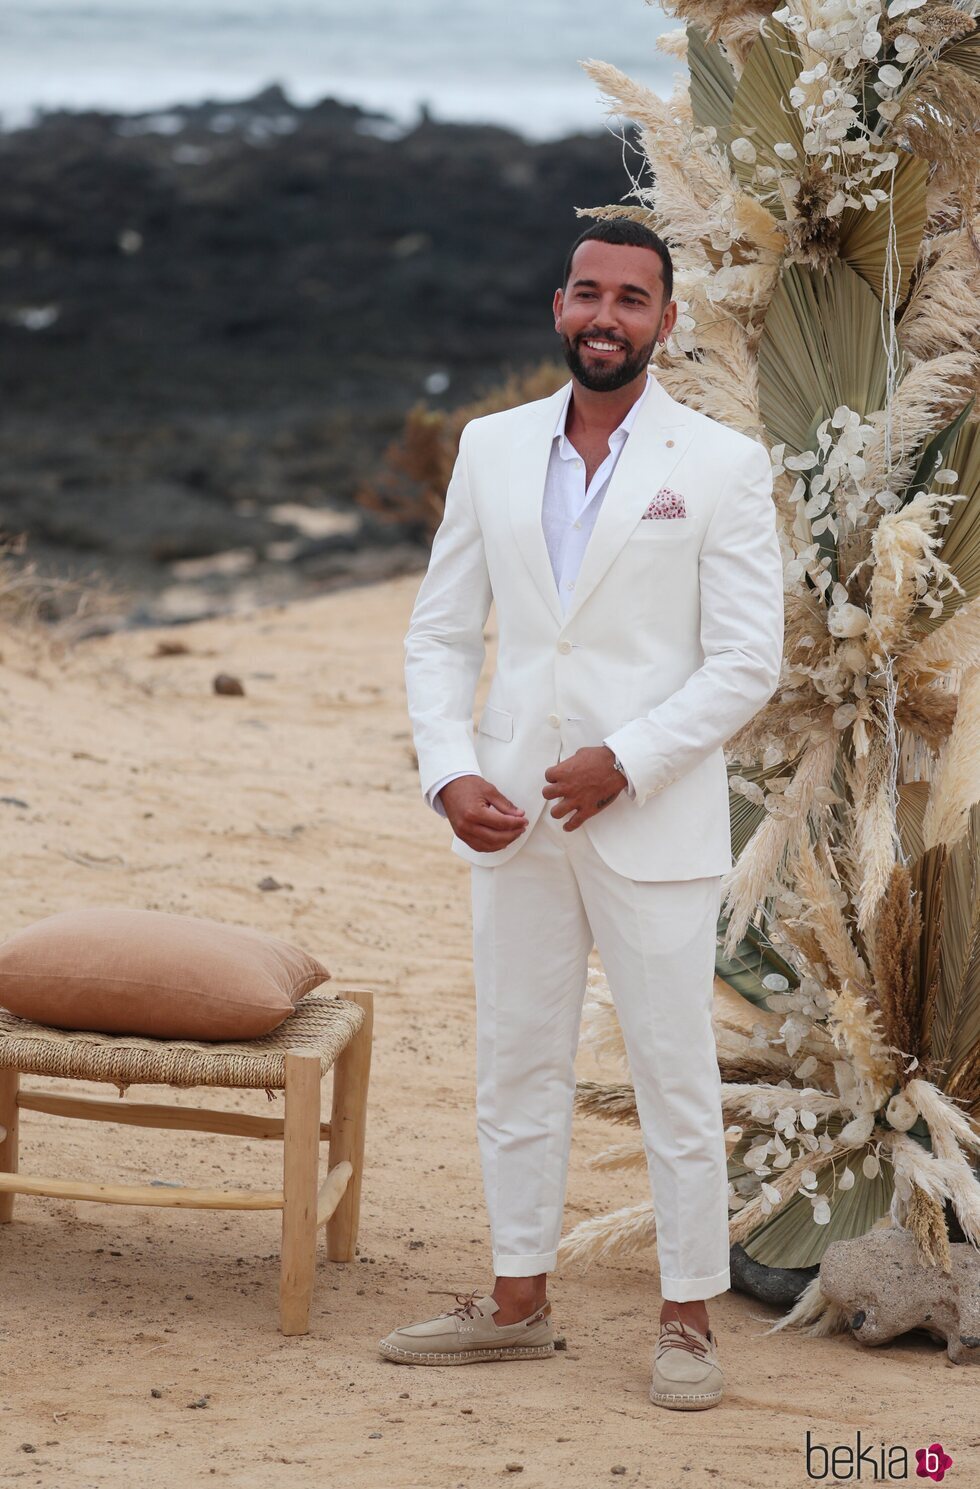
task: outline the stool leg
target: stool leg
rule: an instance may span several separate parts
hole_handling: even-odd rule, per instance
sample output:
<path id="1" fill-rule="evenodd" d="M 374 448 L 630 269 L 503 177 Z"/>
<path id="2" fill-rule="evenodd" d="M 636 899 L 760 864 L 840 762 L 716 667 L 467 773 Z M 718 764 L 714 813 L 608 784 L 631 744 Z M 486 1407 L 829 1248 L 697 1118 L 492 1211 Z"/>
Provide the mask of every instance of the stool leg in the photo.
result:
<path id="1" fill-rule="evenodd" d="M 320 1056 L 312 1051 L 298 1050 L 285 1053 L 285 1102 L 283 1156 L 283 1203 L 280 1296 L 280 1329 L 285 1336 L 308 1333 L 315 1273 L 321 1075 Z"/>
<path id="2" fill-rule="evenodd" d="M 19 1085 L 19 1072 L 15 1069 L 0 1069 L 0 1172 L 12 1174 L 18 1171 L 19 1110 L 17 1104 Z M 0 1224 L 12 1221 L 15 1197 L 13 1193 L 0 1193 Z"/>
<path id="3" fill-rule="evenodd" d="M 364 1009 L 365 1017 L 361 1029 L 338 1058 L 333 1068 L 333 1085 L 328 1167 L 332 1170 L 342 1160 L 351 1161 L 353 1172 L 342 1199 L 326 1226 L 327 1259 L 337 1262 L 350 1262 L 354 1257 L 359 1224 L 368 1092 L 372 1045 L 373 1017 L 373 996 L 369 989 L 344 991 L 345 999 L 356 1002 Z"/>

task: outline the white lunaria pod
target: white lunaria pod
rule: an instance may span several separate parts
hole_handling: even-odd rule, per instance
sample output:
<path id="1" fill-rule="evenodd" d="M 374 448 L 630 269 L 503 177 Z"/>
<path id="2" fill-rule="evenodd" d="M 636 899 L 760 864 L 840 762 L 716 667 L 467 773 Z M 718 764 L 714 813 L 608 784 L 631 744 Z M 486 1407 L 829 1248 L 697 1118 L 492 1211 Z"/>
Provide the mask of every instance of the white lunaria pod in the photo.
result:
<path id="1" fill-rule="evenodd" d="M 892 1096 L 887 1105 L 885 1115 L 892 1128 L 897 1131 L 906 1132 L 913 1126 L 918 1116 L 917 1110 L 908 1097 L 901 1091 Z"/>
<path id="2" fill-rule="evenodd" d="M 857 1147 L 866 1143 L 870 1137 L 874 1126 L 874 1113 L 864 1113 L 855 1117 L 840 1130 L 840 1139 L 847 1145 Z"/>

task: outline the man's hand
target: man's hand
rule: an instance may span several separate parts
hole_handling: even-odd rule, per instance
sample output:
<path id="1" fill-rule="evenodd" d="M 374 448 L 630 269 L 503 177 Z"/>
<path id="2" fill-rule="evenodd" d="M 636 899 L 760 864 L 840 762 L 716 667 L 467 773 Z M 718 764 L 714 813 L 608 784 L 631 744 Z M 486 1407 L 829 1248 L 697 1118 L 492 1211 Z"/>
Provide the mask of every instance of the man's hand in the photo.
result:
<path id="1" fill-rule="evenodd" d="M 455 834 L 472 849 L 482 852 L 498 851 L 513 842 L 527 828 L 527 816 L 488 781 L 476 774 L 457 777 L 441 789 L 439 797 Z"/>
<path id="2" fill-rule="evenodd" d="M 616 755 L 607 746 L 579 748 L 572 756 L 545 770 L 545 778 L 550 784 L 543 789 L 542 795 L 547 799 L 559 799 L 559 805 L 552 809 L 551 815 L 556 818 L 574 813 L 562 830 L 572 831 L 611 803 L 627 786 L 626 778 L 613 764 Z"/>

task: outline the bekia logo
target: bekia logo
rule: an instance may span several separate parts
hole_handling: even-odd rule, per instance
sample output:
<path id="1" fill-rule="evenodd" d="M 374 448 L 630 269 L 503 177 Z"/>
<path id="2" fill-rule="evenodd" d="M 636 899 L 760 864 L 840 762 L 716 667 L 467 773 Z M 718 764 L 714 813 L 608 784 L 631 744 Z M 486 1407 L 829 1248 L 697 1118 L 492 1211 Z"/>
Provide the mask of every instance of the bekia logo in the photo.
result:
<path id="1" fill-rule="evenodd" d="M 921 1448 L 916 1451 L 917 1468 L 916 1472 L 918 1477 L 927 1477 L 937 1482 L 944 1478 L 946 1470 L 952 1467 L 953 1459 L 943 1451 L 942 1445 L 937 1442 L 926 1448 Z"/>
<path id="2" fill-rule="evenodd" d="M 830 1446 L 814 1441 L 808 1429 L 806 1435 L 806 1477 L 815 1480 L 831 1479 L 837 1482 L 861 1481 L 882 1482 L 908 1480 L 910 1465 L 908 1452 L 904 1445 L 879 1443 L 862 1446 L 861 1432 L 857 1431 L 855 1444 L 838 1444 Z M 953 1460 L 939 1442 L 915 1451 L 915 1477 L 942 1482 L 953 1465 Z"/>

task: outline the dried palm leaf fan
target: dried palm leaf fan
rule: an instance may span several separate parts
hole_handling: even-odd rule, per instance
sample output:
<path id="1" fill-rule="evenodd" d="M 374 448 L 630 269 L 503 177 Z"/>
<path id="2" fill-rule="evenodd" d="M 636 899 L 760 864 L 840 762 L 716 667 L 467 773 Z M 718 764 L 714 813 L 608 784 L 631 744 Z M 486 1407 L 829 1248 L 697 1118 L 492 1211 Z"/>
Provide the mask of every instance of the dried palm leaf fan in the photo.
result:
<path id="1" fill-rule="evenodd" d="M 980 1246 L 980 418 L 980 253 L 976 103 L 980 77 L 979 0 L 948 6 L 929 0 L 797 0 L 775 12 L 723 0 L 675 0 L 667 8 L 685 24 L 658 44 L 689 67 L 667 102 L 602 62 L 584 64 L 615 112 L 637 123 L 652 179 L 634 183 L 635 205 L 579 208 L 582 217 L 638 216 L 666 237 L 674 256 L 678 321 L 653 370 L 671 394 L 767 445 L 784 560 L 786 630 L 781 684 L 769 702 L 727 745 L 735 865 L 724 882 L 714 1020 L 729 1145 L 730 1238 L 767 1267 L 815 1267 L 830 1240 L 862 1235 L 883 1217 L 913 1233 L 924 1262 L 947 1268 L 949 1229 Z M 580 1110 L 637 1129 L 634 1138 L 598 1155 L 596 1167 L 647 1169 L 625 1053 L 605 979 L 594 974 L 585 1033 L 599 1056 L 618 1060 L 624 1080 L 579 1086 Z M 656 1232 L 649 1202 L 586 1221 L 563 1238 L 561 1260 L 588 1263 L 650 1245 Z M 821 1333 L 838 1325 L 812 1284 L 784 1320 Z"/>

